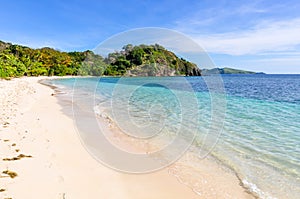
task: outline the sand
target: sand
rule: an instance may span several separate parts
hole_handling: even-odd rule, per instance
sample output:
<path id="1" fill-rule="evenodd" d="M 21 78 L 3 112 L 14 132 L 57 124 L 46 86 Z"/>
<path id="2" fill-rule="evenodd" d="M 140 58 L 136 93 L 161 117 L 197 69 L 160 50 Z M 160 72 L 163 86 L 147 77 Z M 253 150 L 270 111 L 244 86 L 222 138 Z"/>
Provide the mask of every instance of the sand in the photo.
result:
<path id="1" fill-rule="evenodd" d="M 196 173 L 197 178 L 201 179 L 198 189 L 193 191 L 188 179 L 192 178 L 181 167 L 181 162 L 177 163 L 168 168 L 153 173 L 136 175 L 121 173 L 107 168 L 91 157 L 82 145 L 78 136 L 72 119 L 62 112 L 62 108 L 54 94 L 54 90 L 37 82 L 46 77 L 26 77 L 8 81 L 0 79 L 0 198 L 27 199 L 83 199 L 87 198 L 98 199 L 106 198 L 119 199 L 150 199 L 182 198 L 186 199 L 201 198 L 253 198 L 239 184 L 239 180 L 233 175 L 217 167 L 214 167 L 212 162 L 202 161 Z M 9 171 L 16 175 L 13 179 L 2 171 Z"/>

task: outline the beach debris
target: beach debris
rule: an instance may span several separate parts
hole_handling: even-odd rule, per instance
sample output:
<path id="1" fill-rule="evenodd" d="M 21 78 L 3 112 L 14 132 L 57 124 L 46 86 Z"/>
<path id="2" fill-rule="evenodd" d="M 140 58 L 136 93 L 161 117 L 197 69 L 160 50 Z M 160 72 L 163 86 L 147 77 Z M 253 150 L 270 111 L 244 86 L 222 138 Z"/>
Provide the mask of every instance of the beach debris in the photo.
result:
<path id="1" fill-rule="evenodd" d="M 11 158 L 4 158 L 1 160 L 6 161 L 12 161 L 19 160 L 19 158 L 15 157 Z"/>
<path id="2" fill-rule="evenodd" d="M 0 189 L 0 193 L 1 192 L 7 191 L 4 189 Z"/>
<path id="3" fill-rule="evenodd" d="M 30 155 L 19 154 L 18 157 L 21 158 L 32 158 L 32 156 Z"/>
<path id="4" fill-rule="evenodd" d="M 16 152 L 19 152 L 21 150 L 19 149 L 15 149 Z"/>
<path id="5" fill-rule="evenodd" d="M 12 146 L 16 146 L 16 143 L 13 143 Z"/>
<path id="6" fill-rule="evenodd" d="M 7 142 L 10 140 L 6 139 L 2 141 Z"/>
<path id="7" fill-rule="evenodd" d="M 66 197 L 66 193 L 61 193 L 58 195 L 61 195 L 62 199 L 66 199 L 65 195 Z"/>
<path id="8" fill-rule="evenodd" d="M 1 173 L 8 175 L 10 178 L 14 178 L 18 176 L 18 174 L 17 173 L 13 171 L 6 170 Z"/>
<path id="9" fill-rule="evenodd" d="M 4 128 L 9 127 L 7 126 L 11 123 L 7 122 L 4 122 L 3 125 Z"/>
<path id="10" fill-rule="evenodd" d="M 9 158 L 4 158 L 1 160 L 6 161 L 14 161 L 19 160 L 23 158 L 32 158 L 32 156 L 30 155 L 19 154 L 17 157 Z"/>

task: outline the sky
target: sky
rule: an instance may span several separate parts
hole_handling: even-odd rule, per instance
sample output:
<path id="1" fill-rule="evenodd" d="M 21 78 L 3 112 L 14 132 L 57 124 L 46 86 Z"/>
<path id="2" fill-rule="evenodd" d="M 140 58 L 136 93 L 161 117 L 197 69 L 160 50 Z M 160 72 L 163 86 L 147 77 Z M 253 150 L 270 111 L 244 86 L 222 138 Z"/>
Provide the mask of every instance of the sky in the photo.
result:
<path id="1" fill-rule="evenodd" d="M 115 35 L 132 29 L 148 27 L 154 27 L 170 29 L 182 33 L 193 40 L 207 52 L 217 67 L 229 67 L 267 73 L 293 73 L 300 74 L 300 0 L 216 0 L 134 0 L 118 1 L 112 0 L 108 1 L 96 0 L 43 0 L 39 1 L 33 0 L 13 0 L 9 1 L 1 0 L 0 25 L 0 40 L 32 47 L 38 48 L 47 46 L 64 51 L 80 51 L 94 48 L 100 43 Z"/>

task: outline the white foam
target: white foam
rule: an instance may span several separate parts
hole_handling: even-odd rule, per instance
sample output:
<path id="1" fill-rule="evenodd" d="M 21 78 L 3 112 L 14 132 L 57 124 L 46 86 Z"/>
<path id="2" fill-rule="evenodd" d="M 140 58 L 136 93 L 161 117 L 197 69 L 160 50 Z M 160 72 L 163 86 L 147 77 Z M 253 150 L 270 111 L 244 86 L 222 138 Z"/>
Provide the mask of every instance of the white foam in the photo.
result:
<path id="1" fill-rule="evenodd" d="M 248 189 L 249 189 L 250 192 L 257 194 L 259 198 L 264 199 L 278 199 L 275 197 L 273 197 L 259 189 L 256 185 L 252 183 L 247 181 L 248 180 L 242 180 L 243 185 Z"/>

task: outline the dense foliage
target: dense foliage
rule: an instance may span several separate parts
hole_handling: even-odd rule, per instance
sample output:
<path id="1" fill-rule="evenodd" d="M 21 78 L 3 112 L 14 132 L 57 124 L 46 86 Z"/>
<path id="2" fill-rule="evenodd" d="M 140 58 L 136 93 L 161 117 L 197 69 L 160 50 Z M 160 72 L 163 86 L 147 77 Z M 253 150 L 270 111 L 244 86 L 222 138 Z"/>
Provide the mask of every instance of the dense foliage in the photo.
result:
<path id="1" fill-rule="evenodd" d="M 44 75 L 51 76 L 55 75 L 59 76 L 70 75 L 90 75 L 94 76 L 107 75 L 111 76 L 122 75 L 134 76 L 137 75 L 142 76 L 199 75 L 201 71 L 197 67 L 196 65 L 181 58 L 178 58 L 175 54 L 156 44 L 154 45 L 143 45 L 135 46 L 128 44 L 119 52 L 111 53 L 105 58 L 95 54 L 91 51 L 77 52 L 61 52 L 47 47 L 39 49 L 34 49 L 27 47 L 18 45 L 14 45 L 0 41 L 0 77 L 4 78 L 26 76 L 37 76 Z"/>
<path id="2" fill-rule="evenodd" d="M 124 46 L 122 51 L 118 52 L 110 53 L 105 60 L 109 65 L 109 67 L 106 71 L 108 76 L 112 71 L 117 73 L 112 75 L 116 75 L 141 76 L 163 76 L 186 75 L 190 75 L 192 76 L 201 74 L 201 72 L 196 65 L 181 58 L 179 58 L 172 52 L 167 50 L 163 47 L 157 44 L 153 45 L 144 45 L 134 46 L 130 44 Z"/>

